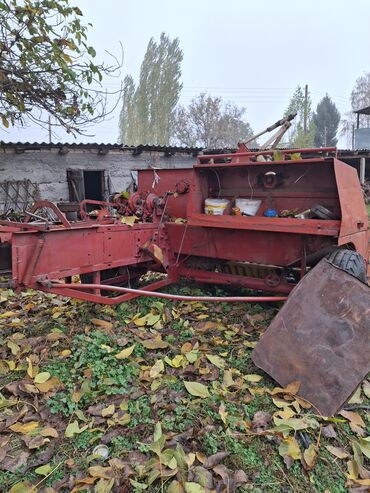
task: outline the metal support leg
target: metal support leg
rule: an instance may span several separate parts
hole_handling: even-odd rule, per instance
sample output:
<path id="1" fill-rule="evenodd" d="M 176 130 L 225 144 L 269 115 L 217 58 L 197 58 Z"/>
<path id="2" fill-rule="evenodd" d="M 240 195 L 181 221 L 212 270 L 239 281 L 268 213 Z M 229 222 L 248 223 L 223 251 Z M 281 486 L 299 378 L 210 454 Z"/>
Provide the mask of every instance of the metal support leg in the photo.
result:
<path id="1" fill-rule="evenodd" d="M 361 184 L 364 184 L 365 182 L 365 171 L 366 161 L 365 157 L 361 157 L 360 160 L 360 180 Z"/>
<path id="2" fill-rule="evenodd" d="M 97 271 L 93 273 L 93 284 L 100 284 L 101 280 L 101 275 L 100 271 Z M 99 289 L 94 289 L 93 292 L 96 295 L 100 296 L 101 294 L 101 290 Z"/>

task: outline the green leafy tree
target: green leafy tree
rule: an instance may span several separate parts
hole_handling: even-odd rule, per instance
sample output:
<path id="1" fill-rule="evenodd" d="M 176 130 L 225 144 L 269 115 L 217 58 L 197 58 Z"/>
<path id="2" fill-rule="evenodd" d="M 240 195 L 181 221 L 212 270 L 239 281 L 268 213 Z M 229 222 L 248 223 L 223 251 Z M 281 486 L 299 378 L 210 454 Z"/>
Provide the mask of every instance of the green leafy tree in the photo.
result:
<path id="1" fill-rule="evenodd" d="M 105 111 L 105 96 L 99 89 L 103 74 L 114 72 L 114 67 L 94 64 L 93 59 L 96 55 L 94 48 L 87 44 L 87 26 L 81 22 L 82 13 L 79 7 L 71 6 L 69 0 L 9 0 L 0 2 L 0 117 L 4 126 L 24 125 L 28 119 L 42 125 L 47 119 L 47 113 L 53 116 L 57 122 L 69 132 L 80 133 L 85 125 L 103 118 Z M 95 87 L 95 90 L 88 90 L 89 86 Z"/>
<path id="2" fill-rule="evenodd" d="M 313 115 L 313 121 L 315 125 L 315 130 L 314 143 L 316 147 L 336 146 L 337 142 L 337 138 L 336 137 L 340 120 L 340 114 L 336 106 L 327 93 L 318 104 L 315 112 Z"/>
<path id="3" fill-rule="evenodd" d="M 293 147 L 299 147 L 301 148 L 313 146 L 315 133 L 315 126 L 311 109 L 312 103 L 309 93 L 306 101 L 303 88 L 298 85 L 291 99 L 285 112 L 285 116 L 294 113 L 298 114 L 294 120 L 293 119 L 292 125 L 288 133 L 288 143 Z M 304 125 L 305 115 L 307 118 L 307 126 L 305 132 Z"/>
<path id="4" fill-rule="evenodd" d="M 205 94 L 200 94 L 198 97 L 194 98 L 188 107 L 181 106 L 177 109 L 174 136 L 177 143 L 190 147 L 212 148 L 235 147 L 240 142 L 253 135 L 251 127 L 243 118 L 245 112 L 245 108 L 240 108 L 230 103 L 224 103 L 221 97 L 215 97 Z M 252 148 L 256 143 L 247 144 Z"/>
<path id="5" fill-rule="evenodd" d="M 182 87 L 180 80 L 181 74 L 181 64 L 183 57 L 178 38 L 172 40 L 163 32 L 158 43 L 152 38 L 149 42 L 141 67 L 139 82 L 136 88 L 131 76 L 125 77 L 122 109 L 120 114 L 119 129 L 119 142 L 135 145 L 149 143 L 163 145 L 169 144 L 173 130 L 175 111 Z"/>

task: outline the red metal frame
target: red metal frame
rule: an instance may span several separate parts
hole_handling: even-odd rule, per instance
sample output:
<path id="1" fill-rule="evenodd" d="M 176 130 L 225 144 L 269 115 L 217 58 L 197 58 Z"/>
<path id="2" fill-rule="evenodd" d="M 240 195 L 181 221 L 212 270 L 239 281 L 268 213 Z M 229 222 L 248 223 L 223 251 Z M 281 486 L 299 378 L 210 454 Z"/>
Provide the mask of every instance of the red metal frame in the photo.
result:
<path id="1" fill-rule="evenodd" d="M 98 215 L 98 219 L 102 219 L 110 215 L 108 209 L 109 207 L 113 208 L 115 204 L 108 202 L 93 200 L 89 199 L 85 199 L 80 202 L 80 216 L 82 220 L 86 220 L 89 219 L 89 216 L 86 205 L 95 205 L 101 208 Z"/>
<path id="2" fill-rule="evenodd" d="M 216 165 L 215 160 L 225 160 L 229 159 L 231 163 L 250 163 L 251 161 L 255 164 L 266 164 L 262 161 L 252 161 L 258 156 L 262 156 L 273 157 L 277 151 L 276 149 L 268 149 L 270 150 L 254 151 L 249 150 L 235 153 L 214 154 L 202 155 L 198 156 L 198 160 L 194 167 L 199 167 L 205 164 L 209 164 Z M 312 160 L 317 162 L 317 161 L 324 158 L 322 157 L 318 158 L 317 155 L 321 156 L 331 153 L 337 158 L 337 148 L 333 147 L 323 147 L 325 148 L 287 149 L 278 150 L 279 153 L 282 157 L 285 164 L 287 163 L 286 158 L 293 154 L 298 155 L 313 155 L 317 156 Z M 299 161 L 295 159 L 287 162 L 294 163 Z M 278 161 L 274 161 L 275 165 Z M 307 158 L 305 160 L 307 163 Z"/>
<path id="3" fill-rule="evenodd" d="M 319 149 L 282 150 L 283 160 L 259 162 L 258 156 L 273 156 L 275 151 L 246 152 L 200 156 L 192 169 L 139 170 L 138 192 L 127 199 L 119 198 L 111 202 L 83 201 L 80 207 L 80 221 L 70 223 L 56 206 L 46 201 L 37 202 L 30 213 L 34 213 L 41 208 L 49 208 L 54 212 L 59 223 L 33 223 L 30 215 L 24 223 L 0 221 L 0 257 L 4 251 L 12 260 L 6 269 L 11 279 L 11 285 L 17 288 L 33 288 L 95 302 L 111 304 L 129 300 L 141 293 L 121 291 L 114 299 L 105 292 L 117 290 L 111 284 L 128 283 L 143 272 L 155 269 L 167 276 L 145 287 L 148 292 L 159 289 L 183 278 L 205 283 L 235 285 L 261 291 L 288 294 L 311 265 L 333 248 L 348 245 L 368 259 L 367 215 L 356 170 L 332 157 L 322 157 L 329 154 L 336 155 L 336 148 Z M 259 198 L 262 206 L 254 217 L 232 216 L 207 216 L 203 211 L 205 198 L 221 196 L 232 200 L 236 197 Z M 300 219 L 292 217 L 266 217 L 262 214 L 267 208 L 304 211 L 319 203 L 334 212 L 338 219 Z M 131 226 L 122 223 L 119 217 L 112 216 L 111 207 L 135 216 L 136 209 L 141 221 Z M 92 275 L 87 285 L 73 285 L 68 281 L 73 275 Z M 96 205 L 101 210 L 96 218 L 87 216 L 86 204 Z M 241 272 L 237 274 L 228 272 L 229 262 L 239 262 Z M 277 178 L 265 187 L 264 174 L 272 170 Z M 249 273 L 260 266 L 264 267 L 259 275 Z M 292 153 L 300 153 L 300 160 L 289 159 Z M 319 157 L 313 157 L 313 152 L 319 152 Z"/>
<path id="4" fill-rule="evenodd" d="M 32 216 L 37 210 L 44 209 L 50 209 L 65 228 L 70 228 L 71 226 L 70 222 L 66 218 L 65 216 L 55 204 L 49 201 L 45 200 L 39 200 L 33 205 L 28 214 L 26 211 L 26 216 L 23 223 L 29 223 L 32 218 Z"/>

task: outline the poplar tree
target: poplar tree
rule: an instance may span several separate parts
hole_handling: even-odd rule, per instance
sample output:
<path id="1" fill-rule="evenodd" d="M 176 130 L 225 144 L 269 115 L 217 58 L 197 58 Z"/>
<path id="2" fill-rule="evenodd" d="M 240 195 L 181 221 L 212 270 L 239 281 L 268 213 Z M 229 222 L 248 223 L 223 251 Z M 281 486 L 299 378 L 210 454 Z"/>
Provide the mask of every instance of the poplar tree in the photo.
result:
<path id="1" fill-rule="evenodd" d="M 139 81 L 136 87 L 131 76 L 125 78 L 123 99 L 119 125 L 119 141 L 124 144 L 133 145 L 146 144 L 169 145 L 172 136 L 176 106 L 178 102 L 182 86 L 180 81 L 181 73 L 181 64 L 183 57 L 178 38 L 172 40 L 163 32 L 158 43 L 151 37 L 141 67 Z"/>
<path id="2" fill-rule="evenodd" d="M 134 102 L 135 92 L 135 85 L 133 80 L 131 76 L 127 75 L 124 80 L 123 91 L 123 103 L 120 115 L 119 124 L 119 134 L 127 136 L 127 140 L 132 140 L 132 134 L 136 133 L 137 123 L 136 106 Z M 129 121 L 133 122 L 129 125 Z"/>

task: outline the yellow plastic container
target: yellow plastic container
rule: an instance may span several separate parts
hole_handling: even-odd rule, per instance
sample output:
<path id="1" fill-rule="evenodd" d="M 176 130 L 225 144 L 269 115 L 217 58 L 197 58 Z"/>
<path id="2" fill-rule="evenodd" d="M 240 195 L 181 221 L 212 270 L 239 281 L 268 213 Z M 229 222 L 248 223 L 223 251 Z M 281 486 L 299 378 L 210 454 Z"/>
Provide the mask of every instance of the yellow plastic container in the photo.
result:
<path id="1" fill-rule="evenodd" d="M 225 211 L 229 204 L 229 200 L 225 199 L 219 199 L 207 198 L 205 201 L 205 211 L 204 209 L 205 214 L 212 215 L 222 215 L 226 212 Z"/>

